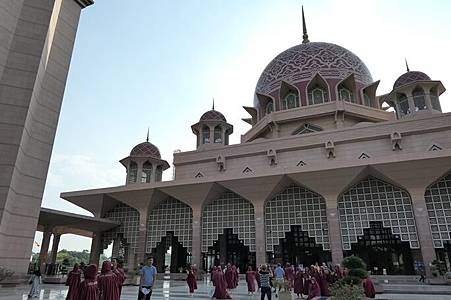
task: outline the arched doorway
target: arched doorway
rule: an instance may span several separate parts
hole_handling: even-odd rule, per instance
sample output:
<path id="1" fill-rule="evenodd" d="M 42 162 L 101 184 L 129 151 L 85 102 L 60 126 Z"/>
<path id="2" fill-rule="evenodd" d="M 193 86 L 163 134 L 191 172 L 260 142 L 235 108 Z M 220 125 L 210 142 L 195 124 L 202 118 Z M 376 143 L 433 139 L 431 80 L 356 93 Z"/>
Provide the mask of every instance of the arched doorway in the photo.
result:
<path id="1" fill-rule="evenodd" d="M 345 252 L 345 256 L 354 255 L 359 256 L 366 262 L 368 270 L 377 275 L 383 275 L 384 273 L 383 269 L 385 269 L 387 274 L 395 275 L 408 274 L 414 274 L 414 266 L 412 254 L 410 248 L 409 243 L 401 241 L 399 235 L 393 235 L 390 228 L 384 228 L 382 222 L 370 222 L 370 228 L 363 229 L 363 236 L 358 236 L 358 242 L 353 244 L 351 250 Z"/>
<path id="2" fill-rule="evenodd" d="M 301 264 L 305 266 L 315 265 L 316 263 L 320 264 L 330 262 L 331 258 L 329 251 L 323 251 L 322 246 L 316 243 L 314 238 L 309 237 L 307 232 L 303 231 L 301 226 L 297 225 L 292 226 L 290 231 L 285 233 L 285 237 L 281 239 L 279 245 L 274 246 L 274 255 L 273 259 L 274 263 L 282 263 L 288 262 L 297 266 L 297 265 Z"/>
<path id="3" fill-rule="evenodd" d="M 253 205 L 247 200 L 230 191 L 224 193 L 218 198 L 205 205 L 202 212 L 202 242 L 203 266 L 205 270 L 209 270 L 212 266 L 220 264 L 234 263 L 239 267 L 241 272 L 245 272 L 248 263 L 255 268 L 255 218 Z"/>
<path id="4" fill-rule="evenodd" d="M 146 251 L 148 255 L 152 255 L 155 259 L 155 264 L 159 272 L 165 271 L 165 266 L 168 266 L 170 272 L 179 272 L 180 268 L 185 268 L 187 264 L 191 263 L 192 239 L 192 221 L 193 217 L 191 207 L 184 203 L 176 199 L 170 197 L 162 201 L 162 202 L 150 211 L 148 220 L 147 237 Z"/>
<path id="5" fill-rule="evenodd" d="M 417 232 L 411 198 L 407 191 L 374 177 L 369 176 L 349 189 L 338 198 L 338 208 L 343 249 L 349 253 L 358 252 L 370 268 L 376 266 L 382 272 L 381 268 L 386 269 L 388 274 L 402 274 L 407 275 L 413 273 L 414 265 L 422 263 Z M 379 263 L 373 261 L 374 256 L 377 252 L 381 256 L 383 249 L 385 252 Z"/>
<path id="6" fill-rule="evenodd" d="M 306 265 L 322 262 L 330 262 L 330 253 L 329 234 L 326 210 L 326 204 L 324 198 L 320 195 L 302 186 L 292 185 L 267 202 L 265 206 L 265 216 L 266 248 L 269 262 L 286 263 L 300 263 Z"/>

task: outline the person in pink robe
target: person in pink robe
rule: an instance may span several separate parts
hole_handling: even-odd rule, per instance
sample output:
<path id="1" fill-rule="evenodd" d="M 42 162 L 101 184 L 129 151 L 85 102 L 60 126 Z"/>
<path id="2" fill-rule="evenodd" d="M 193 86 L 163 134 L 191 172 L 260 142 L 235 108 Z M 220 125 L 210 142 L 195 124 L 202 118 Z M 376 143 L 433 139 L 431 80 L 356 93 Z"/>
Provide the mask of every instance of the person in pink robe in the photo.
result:
<path id="1" fill-rule="evenodd" d="M 310 280 L 309 290 L 308 297 L 307 299 L 310 300 L 316 297 L 320 297 L 321 296 L 321 292 L 320 287 L 317 281 L 313 276 Z"/>
<path id="2" fill-rule="evenodd" d="M 101 273 L 98 278 L 98 284 L 100 292 L 100 300 L 120 300 L 119 288 L 121 279 L 112 271 L 112 265 L 110 261 L 104 261 L 102 266 Z"/>
<path id="3" fill-rule="evenodd" d="M 122 263 L 118 262 L 115 258 L 112 263 L 113 265 L 113 273 L 115 273 L 119 280 L 119 296 L 120 296 L 122 291 L 122 287 L 126 279 L 126 276 L 124 271 L 122 267 Z"/>
<path id="4" fill-rule="evenodd" d="M 258 290 L 262 289 L 261 288 L 261 282 L 259 270 L 260 272 L 259 268 L 255 273 L 255 276 L 257 284 Z"/>
<path id="5" fill-rule="evenodd" d="M 324 269 L 320 272 L 319 277 L 319 284 L 321 292 L 321 296 L 326 296 L 326 297 L 330 296 L 330 291 L 329 287 L 331 282 L 332 277 L 331 279 L 330 273 L 328 269 Z"/>
<path id="6" fill-rule="evenodd" d="M 253 295 L 254 294 L 256 290 L 255 286 L 256 278 L 256 273 L 253 271 L 251 266 L 249 266 L 247 271 L 246 274 L 246 281 L 249 295 Z"/>
<path id="7" fill-rule="evenodd" d="M 197 284 L 197 265 L 195 264 L 194 263 L 191 267 L 191 269 L 195 278 L 194 283 L 194 289 L 196 290 L 198 289 Z"/>
<path id="8" fill-rule="evenodd" d="M 189 288 L 189 292 L 191 295 L 191 297 L 194 293 L 195 289 L 197 289 L 196 279 L 193 270 L 190 268 L 188 268 L 187 273 L 187 279 L 186 277 L 187 284 Z"/>
<path id="9" fill-rule="evenodd" d="M 294 285 L 294 279 L 295 275 L 293 267 L 288 263 L 287 262 L 285 269 L 285 275 L 287 279 L 288 283 L 288 289 L 291 291 Z"/>
<path id="10" fill-rule="evenodd" d="M 214 280 L 213 281 L 215 285 L 215 290 L 213 296 L 213 298 L 218 299 L 231 299 L 230 295 L 227 292 L 227 285 L 224 273 L 222 271 L 220 266 L 218 270 L 214 276 Z"/>
<path id="11" fill-rule="evenodd" d="M 306 268 L 303 275 L 304 279 L 303 289 L 302 292 L 304 295 L 308 295 L 309 294 L 310 280 L 310 270 L 307 268 Z"/>
<path id="12" fill-rule="evenodd" d="M 364 291 L 364 293 L 365 297 L 370 298 L 375 298 L 376 294 L 374 285 L 371 279 L 368 276 L 363 279 L 362 284 Z"/>
<path id="13" fill-rule="evenodd" d="M 232 265 L 233 284 L 233 288 L 236 288 L 238 286 L 239 278 L 239 269 L 234 265 Z"/>
<path id="14" fill-rule="evenodd" d="M 86 268 L 84 274 L 84 281 L 81 283 L 80 288 L 80 292 L 78 300 L 99 300 L 99 292 L 97 278 L 97 274 L 98 270 L 96 265 L 92 264 L 87 267 Z"/>
<path id="15" fill-rule="evenodd" d="M 69 272 L 65 285 L 69 287 L 68 292 L 66 298 L 66 300 L 78 300 L 81 284 L 81 271 L 78 264 L 75 264 L 71 272 Z"/>
<path id="16" fill-rule="evenodd" d="M 228 289 L 232 289 L 235 287 L 234 284 L 234 272 L 230 263 L 227 266 L 225 273 L 226 287 Z"/>
<path id="17" fill-rule="evenodd" d="M 297 296 L 298 298 L 303 296 L 304 278 L 304 273 L 302 269 L 300 268 L 298 268 L 298 269 L 295 276 L 294 283 L 294 292 Z"/>
<path id="18" fill-rule="evenodd" d="M 214 267 L 213 265 L 212 270 L 210 274 L 210 281 L 211 281 L 213 286 L 215 286 L 216 273 L 218 269 L 215 265 Z"/>

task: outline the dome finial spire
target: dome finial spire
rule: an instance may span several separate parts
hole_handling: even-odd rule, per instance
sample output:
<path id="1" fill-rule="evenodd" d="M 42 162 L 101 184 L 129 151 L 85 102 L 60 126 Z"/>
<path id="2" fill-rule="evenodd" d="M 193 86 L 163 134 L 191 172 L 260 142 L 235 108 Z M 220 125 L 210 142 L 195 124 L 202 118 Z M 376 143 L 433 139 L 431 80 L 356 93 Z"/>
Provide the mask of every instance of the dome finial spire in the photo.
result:
<path id="1" fill-rule="evenodd" d="M 212 110 L 215 110 L 215 106 L 214 97 L 212 99 Z"/>
<path id="2" fill-rule="evenodd" d="M 304 13 L 303 4 L 302 7 L 302 16 L 303 32 L 303 39 L 302 43 L 308 43 L 310 42 L 308 38 L 306 23 Z"/>
<path id="3" fill-rule="evenodd" d="M 147 132 L 146 142 L 149 142 L 149 126 Z"/>
<path id="4" fill-rule="evenodd" d="M 405 61 L 407 72 L 410 72 L 409 66 L 406 58 L 405 57 Z"/>

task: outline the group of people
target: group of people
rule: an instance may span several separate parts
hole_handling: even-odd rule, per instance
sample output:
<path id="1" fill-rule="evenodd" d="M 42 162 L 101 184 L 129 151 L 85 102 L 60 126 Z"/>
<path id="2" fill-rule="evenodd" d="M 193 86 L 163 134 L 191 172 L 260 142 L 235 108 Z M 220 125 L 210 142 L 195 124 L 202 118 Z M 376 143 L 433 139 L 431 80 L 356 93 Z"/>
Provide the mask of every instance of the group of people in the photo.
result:
<path id="1" fill-rule="evenodd" d="M 239 283 L 239 268 L 229 262 L 224 271 L 221 266 L 213 266 L 210 276 L 211 276 L 211 282 L 213 286 L 214 291 L 212 297 L 214 299 L 232 299 L 229 293 L 231 289 L 235 289 Z"/>

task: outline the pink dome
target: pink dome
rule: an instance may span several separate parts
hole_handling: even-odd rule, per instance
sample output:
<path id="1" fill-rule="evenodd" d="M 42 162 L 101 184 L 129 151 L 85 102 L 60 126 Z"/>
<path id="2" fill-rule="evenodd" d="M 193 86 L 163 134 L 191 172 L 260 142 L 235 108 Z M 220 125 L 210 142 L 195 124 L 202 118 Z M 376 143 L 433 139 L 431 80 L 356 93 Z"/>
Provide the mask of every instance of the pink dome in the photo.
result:
<path id="1" fill-rule="evenodd" d="M 422 72 L 416 71 L 408 71 L 402 75 L 396 80 L 394 84 L 393 89 L 396 89 L 404 85 L 412 83 L 418 81 L 427 81 L 432 79 L 429 76 Z"/>
<path id="2" fill-rule="evenodd" d="M 151 157 L 159 159 L 161 159 L 161 156 L 159 150 L 156 146 L 151 143 L 146 141 L 137 145 L 131 150 L 130 155 L 131 156 Z"/>
<path id="3" fill-rule="evenodd" d="M 201 116 L 200 121 L 220 121 L 227 122 L 226 119 L 223 114 L 213 109 L 205 113 Z"/>

